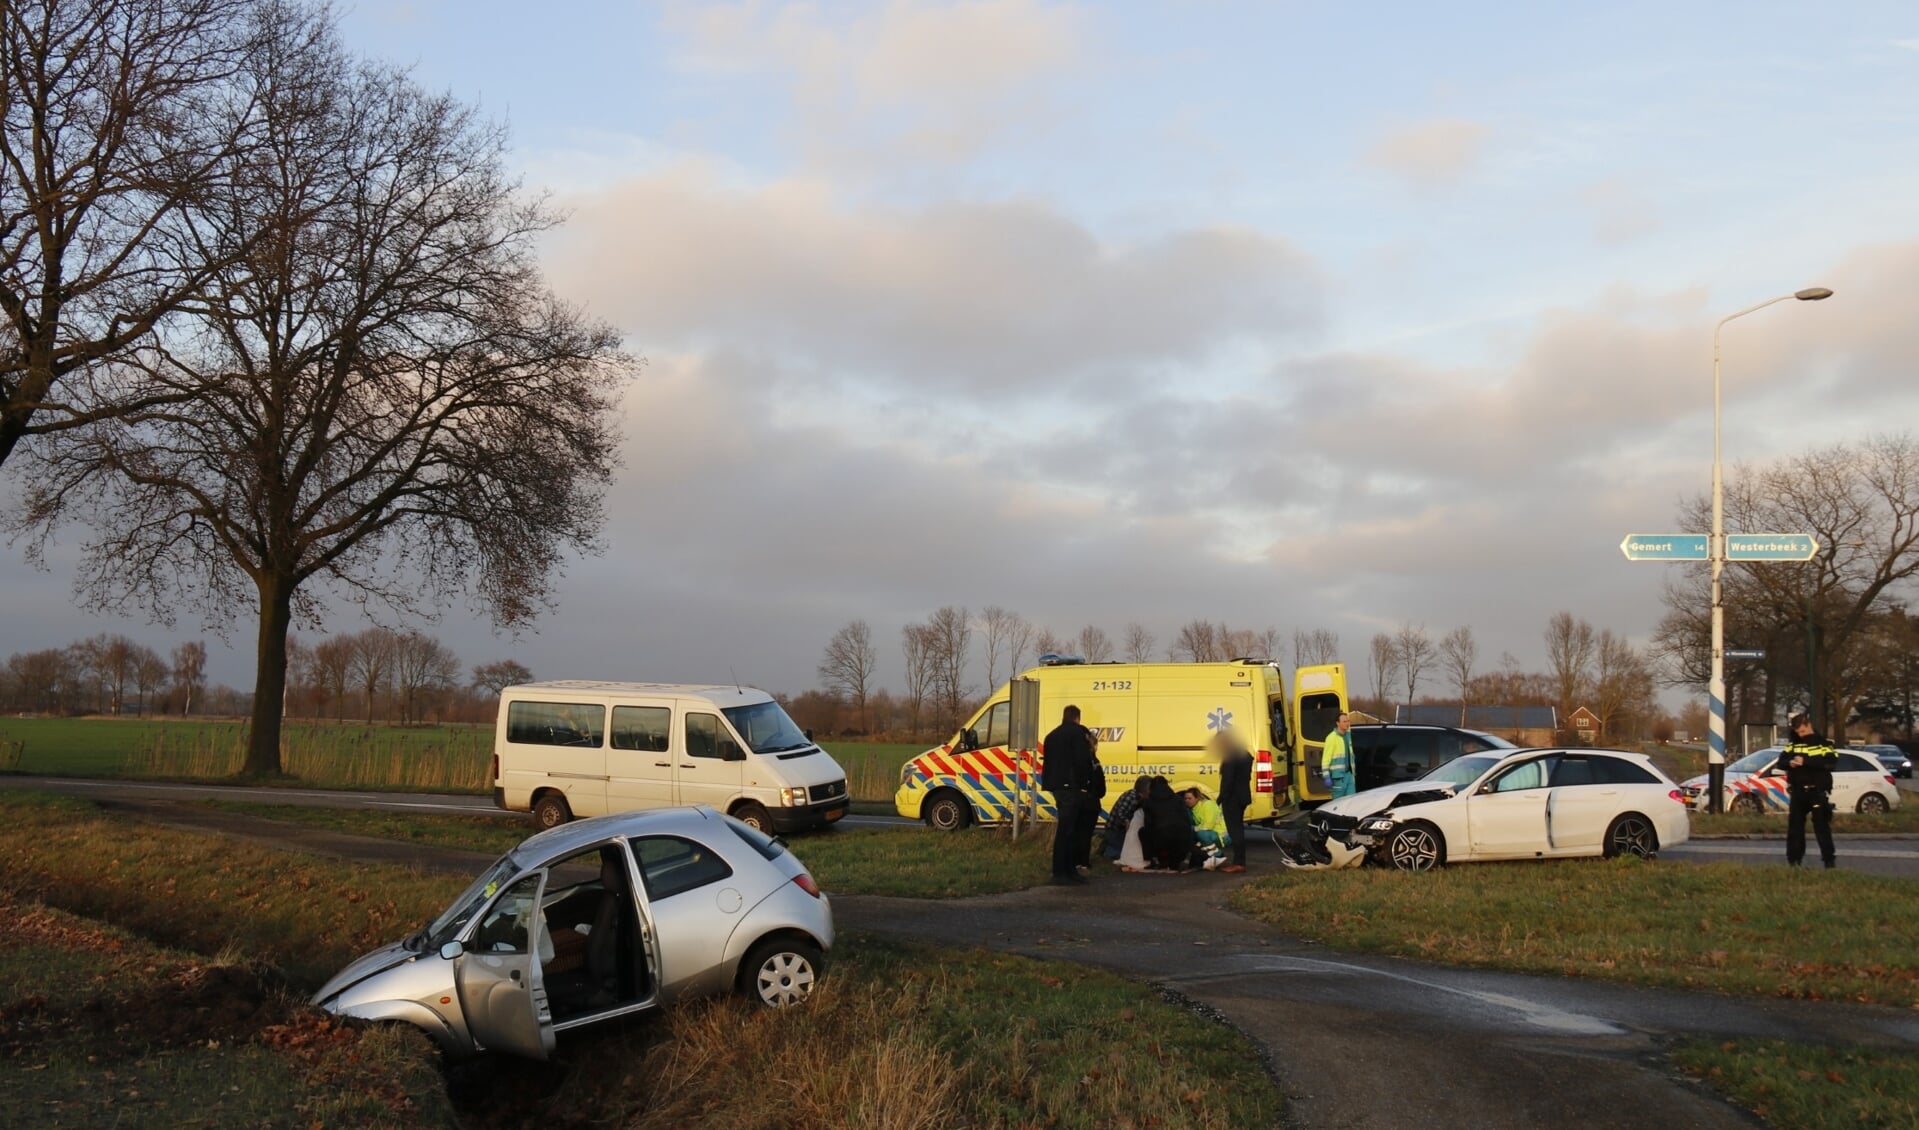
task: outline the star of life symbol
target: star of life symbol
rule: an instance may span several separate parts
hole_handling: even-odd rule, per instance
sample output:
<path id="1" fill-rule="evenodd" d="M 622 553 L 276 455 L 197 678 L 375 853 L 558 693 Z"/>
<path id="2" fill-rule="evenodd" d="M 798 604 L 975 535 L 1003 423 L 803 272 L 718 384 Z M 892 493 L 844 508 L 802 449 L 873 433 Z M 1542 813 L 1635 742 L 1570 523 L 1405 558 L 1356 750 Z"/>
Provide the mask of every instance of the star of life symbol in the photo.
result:
<path id="1" fill-rule="evenodd" d="M 1207 724 L 1210 731 L 1219 732 L 1229 729 L 1232 723 L 1233 714 L 1223 707 L 1217 707 L 1208 714 Z"/>

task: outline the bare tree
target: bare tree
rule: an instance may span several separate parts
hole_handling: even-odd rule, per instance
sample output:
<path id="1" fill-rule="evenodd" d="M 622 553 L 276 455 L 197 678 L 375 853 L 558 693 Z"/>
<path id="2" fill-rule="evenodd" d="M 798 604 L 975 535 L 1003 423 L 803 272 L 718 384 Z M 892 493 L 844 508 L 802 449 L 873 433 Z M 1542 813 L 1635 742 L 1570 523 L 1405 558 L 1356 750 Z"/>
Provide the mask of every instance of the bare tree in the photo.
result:
<path id="1" fill-rule="evenodd" d="M 498 698 L 506 687 L 523 684 L 533 681 L 533 673 L 524 665 L 509 658 L 472 667 L 470 684 L 474 689 L 486 692 L 490 698 Z"/>
<path id="2" fill-rule="evenodd" d="M 1395 634 L 1393 642 L 1399 670 L 1406 689 L 1406 702 L 1409 708 L 1415 703 L 1416 685 L 1421 675 L 1430 668 L 1437 656 L 1437 652 L 1424 626 L 1407 623 L 1401 625 Z"/>
<path id="3" fill-rule="evenodd" d="M 1596 642 L 1593 680 L 1594 710 L 1600 719 L 1602 741 L 1607 735 L 1624 731 L 1628 716 L 1643 717 L 1653 704 L 1653 685 L 1649 666 L 1637 650 L 1624 638 L 1607 629 L 1600 631 Z"/>
<path id="4" fill-rule="evenodd" d="M 401 73 L 348 59 L 333 29 L 293 21 L 279 5 L 263 5 L 270 42 L 243 74 L 242 93 L 264 108 L 263 145 L 224 192 L 198 210 L 199 236 L 234 264 L 217 272 L 209 300 L 182 305 L 182 327 L 140 360 L 138 382 L 186 399 L 177 405 L 50 437 L 24 518 L 42 532 L 73 511 L 95 526 L 75 586 L 93 607 L 142 603 L 163 618 L 186 606 L 220 618 L 249 605 L 257 611 L 256 678 L 246 773 L 277 774 L 286 635 L 295 618 L 316 620 L 322 587 L 408 614 L 464 593 L 506 627 L 527 623 L 550 601 L 552 581 L 568 552 L 595 547 L 604 489 L 617 456 L 616 390 L 628 367 L 613 332 L 559 303 L 545 289 L 534 263 L 534 242 L 554 221 L 504 176 L 504 134 L 449 96 L 425 93 Z"/>
<path id="5" fill-rule="evenodd" d="M 927 623 L 927 641 L 931 651 L 935 679 L 930 689 L 942 714 L 941 727 L 956 726 L 960 720 L 961 704 L 972 692 L 964 677 L 970 656 L 972 631 L 967 609 L 944 605 L 934 613 Z"/>
<path id="6" fill-rule="evenodd" d="M 353 637 L 336 637 L 321 640 L 307 652 L 308 678 L 315 691 L 316 706 L 323 717 L 327 703 L 334 703 L 336 719 L 343 716 L 349 681 L 353 672 L 356 647 Z"/>
<path id="7" fill-rule="evenodd" d="M 259 122 L 252 101 L 232 83 L 250 45 L 249 0 L 7 0 L 0 8 L 0 464 L 26 436 L 70 429 L 172 400 L 173 390 L 96 384 L 83 378 L 100 363 L 124 356 L 204 288 L 241 248 L 209 246 L 197 237 L 195 210 L 233 174 L 234 158 Z"/>
<path id="8" fill-rule="evenodd" d="M 1069 645 L 1057 636 L 1048 628 L 1039 628 L 1037 632 L 1037 636 L 1034 645 L 1036 657 L 1042 657 L 1050 654 L 1057 655 L 1066 653 Z"/>
<path id="9" fill-rule="evenodd" d="M 1440 641 L 1439 648 L 1442 666 L 1451 677 L 1462 706 L 1468 705 L 1477 655 L 1476 643 L 1470 626 L 1461 626 L 1452 630 Z"/>
<path id="10" fill-rule="evenodd" d="M 359 632 L 348 638 L 351 645 L 350 671 L 356 687 L 362 691 L 365 701 L 365 720 L 370 725 L 374 718 L 375 705 L 378 694 L 390 685 L 398 634 L 389 629 L 375 627 Z"/>
<path id="11" fill-rule="evenodd" d="M 1563 611 L 1552 616 L 1545 634 L 1549 668 L 1556 696 L 1555 703 L 1563 722 L 1579 704 L 1577 700 L 1588 691 L 1591 665 L 1595 643 L 1593 629 L 1589 623 Z"/>
<path id="12" fill-rule="evenodd" d="M 1033 625 L 1022 616 L 1011 613 L 1005 629 L 1005 645 L 1009 660 L 1008 679 L 1025 669 L 1028 649 L 1032 647 L 1035 629 Z"/>
<path id="13" fill-rule="evenodd" d="M 922 733 L 922 716 L 925 702 L 937 678 L 937 664 L 930 628 L 923 624 L 912 624 L 902 629 L 905 687 L 905 695 L 910 731 L 916 736 Z"/>
<path id="14" fill-rule="evenodd" d="M 1395 683 L 1399 667 L 1399 655 L 1392 636 L 1382 632 L 1374 635 L 1371 641 L 1369 655 L 1375 701 L 1383 711 L 1389 700 L 1389 688 Z"/>
<path id="15" fill-rule="evenodd" d="M 855 705 L 861 732 L 868 732 L 868 698 L 877 669 L 877 653 L 872 643 L 870 627 L 865 620 L 855 620 L 840 628 L 829 642 L 817 670 L 817 675 L 824 685 Z"/>
<path id="16" fill-rule="evenodd" d="M 453 686 L 457 683 L 460 666 L 458 656 L 438 640 L 416 631 L 400 634 L 395 643 L 393 666 L 394 684 L 400 699 L 400 719 L 403 724 L 419 721 L 422 716 L 422 701 L 427 694 Z"/>
<path id="17" fill-rule="evenodd" d="M 181 714 L 190 714 L 197 694 L 205 684 L 205 673 L 207 650 L 203 641 L 189 641 L 176 646 L 171 653 L 171 670 L 174 685 L 182 694 Z"/>
<path id="18" fill-rule="evenodd" d="M 1133 663 L 1146 663 L 1152 660 L 1156 640 L 1152 633 L 1138 622 L 1132 622 L 1127 625 L 1123 646 L 1126 658 Z"/>
<path id="19" fill-rule="evenodd" d="M 1088 663 L 1101 663 L 1111 661 L 1114 656 L 1113 645 L 1104 630 L 1092 625 L 1086 625 L 1078 635 L 1078 644 L 1080 652 Z"/>
<path id="20" fill-rule="evenodd" d="M 1919 446 L 1910 435 L 1900 434 L 1814 451 L 1756 469 L 1736 468 L 1725 485 L 1726 528 L 1810 532 L 1822 549 L 1806 563 L 1731 562 L 1722 576 L 1726 636 L 1728 644 L 1765 647 L 1772 676 L 1798 689 L 1800 700 L 1814 703 L 1815 718 L 1837 733 L 1868 691 L 1873 623 L 1919 575 Z M 1668 582 L 1665 599 L 1669 610 L 1655 635 L 1655 651 L 1668 662 L 1676 681 L 1704 686 L 1710 666 L 1709 575 L 1704 565 Z M 1681 507 L 1680 519 L 1706 529 L 1711 503 L 1702 497 Z M 1740 670 L 1728 669 L 1729 703 Z"/>
<path id="21" fill-rule="evenodd" d="M 1211 622 L 1203 619 L 1195 619 L 1182 626 L 1169 650 L 1171 659 L 1193 662 L 1214 662 L 1223 658 L 1222 651 L 1221 630 Z"/>
<path id="22" fill-rule="evenodd" d="M 142 645 L 136 645 L 134 657 L 134 676 L 142 715 L 152 710 L 153 693 L 165 686 L 169 673 L 168 665 L 154 650 Z"/>
<path id="23" fill-rule="evenodd" d="M 1314 629 L 1310 631 L 1296 630 L 1294 636 L 1295 666 L 1306 666 L 1332 664 L 1339 662 L 1338 634 L 1325 629 Z"/>
<path id="24" fill-rule="evenodd" d="M 1007 654 L 1010 648 L 1016 623 L 1024 623 L 1017 614 L 997 605 L 992 605 L 984 609 L 979 619 L 989 687 L 997 687 L 1002 681 L 998 674 L 1000 657 Z M 1015 670 L 1017 670 L 1017 656 L 1009 656 Z"/>
<path id="25" fill-rule="evenodd" d="M 1270 626 L 1256 634 L 1254 641 L 1254 647 L 1251 657 L 1263 660 L 1275 660 L 1279 658 L 1282 633 L 1278 628 Z"/>

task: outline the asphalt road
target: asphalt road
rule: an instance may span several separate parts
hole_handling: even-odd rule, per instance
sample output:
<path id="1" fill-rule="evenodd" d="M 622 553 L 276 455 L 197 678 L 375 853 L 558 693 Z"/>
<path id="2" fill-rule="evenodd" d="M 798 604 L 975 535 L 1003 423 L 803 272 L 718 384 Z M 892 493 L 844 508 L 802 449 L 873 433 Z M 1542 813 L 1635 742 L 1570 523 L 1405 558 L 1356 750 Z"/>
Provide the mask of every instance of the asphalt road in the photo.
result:
<path id="1" fill-rule="evenodd" d="M 1086 888 L 1041 887 L 990 897 L 944 901 L 834 896 L 839 929 L 1089 963 L 1164 988 L 1243 1031 L 1259 1044 L 1291 1101 L 1291 1125 L 1303 1128 L 1468 1126 L 1488 1128 L 1753 1127 L 1758 1121 L 1663 1067 L 1662 1048 L 1679 1037 L 1777 1038 L 1906 1049 L 1919 1048 L 1919 1013 L 1829 1002 L 1744 999 L 1579 980 L 1480 971 L 1330 950 L 1233 914 L 1225 905 L 1232 887 L 1277 867 L 1261 836 L 1248 875 L 1126 876 L 1101 868 Z M 444 853 L 262 821 L 190 803 L 203 795 L 288 803 L 473 813 L 496 812 L 484 798 L 147 784 L 6 777 L 0 786 L 48 789 L 85 796 L 171 824 L 266 840 L 282 847 L 347 856 L 471 871 L 485 861 L 469 853 Z M 1847 838 L 1840 846 L 1843 867 L 1898 864 L 1919 875 L 1919 841 Z M 1782 849 L 1776 841 L 1714 841 L 1666 853 L 1724 863 L 1778 863 Z M 891 817 L 855 817 L 856 824 L 900 823 Z"/>

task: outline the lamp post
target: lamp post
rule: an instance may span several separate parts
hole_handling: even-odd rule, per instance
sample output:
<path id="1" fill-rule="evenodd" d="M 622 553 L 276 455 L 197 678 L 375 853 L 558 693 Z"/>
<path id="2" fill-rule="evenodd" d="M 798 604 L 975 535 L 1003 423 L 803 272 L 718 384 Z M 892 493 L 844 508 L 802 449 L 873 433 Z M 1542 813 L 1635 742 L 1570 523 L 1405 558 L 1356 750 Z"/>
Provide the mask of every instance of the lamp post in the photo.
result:
<path id="1" fill-rule="evenodd" d="M 1832 290 L 1816 286 L 1768 299 L 1728 315 L 1716 324 L 1713 337 L 1713 453 L 1711 491 L 1712 523 L 1709 545 L 1711 580 L 1711 644 L 1709 698 L 1709 811 L 1722 812 L 1726 740 L 1723 617 L 1721 577 L 1726 560 L 1726 546 L 1723 519 L 1723 487 L 1721 453 L 1721 331 L 1728 322 L 1784 300 L 1818 301 L 1832 296 Z"/>

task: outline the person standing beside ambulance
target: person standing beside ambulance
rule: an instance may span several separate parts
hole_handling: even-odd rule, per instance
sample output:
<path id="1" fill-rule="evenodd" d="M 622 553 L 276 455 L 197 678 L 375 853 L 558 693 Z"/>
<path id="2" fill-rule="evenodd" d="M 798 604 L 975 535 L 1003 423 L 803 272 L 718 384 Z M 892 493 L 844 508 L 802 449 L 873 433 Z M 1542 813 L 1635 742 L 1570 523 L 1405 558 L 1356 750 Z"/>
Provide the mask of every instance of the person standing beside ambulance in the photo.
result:
<path id="1" fill-rule="evenodd" d="M 1053 796 L 1058 818 L 1054 833 L 1051 882 L 1058 884 L 1084 884 L 1088 881 L 1075 869 L 1082 822 L 1090 820 L 1089 806 L 1096 803 L 1090 796 L 1095 766 L 1088 730 L 1080 723 L 1080 709 L 1075 705 L 1066 705 L 1063 710 L 1062 723 L 1046 735 L 1042 743 L 1041 788 Z"/>
<path id="2" fill-rule="evenodd" d="M 1350 734 L 1350 713 L 1343 712 L 1338 715 L 1335 729 L 1326 736 L 1322 751 L 1322 766 L 1332 797 L 1336 799 L 1356 792 L 1356 764 L 1353 757 Z"/>
<path id="3" fill-rule="evenodd" d="M 1833 808 L 1830 798 L 1832 771 L 1838 764 L 1838 756 L 1832 742 L 1814 732 L 1809 716 L 1802 712 L 1793 715 L 1789 721 L 1794 736 L 1775 763 L 1774 769 L 1783 768 L 1786 774 L 1790 799 L 1788 816 L 1787 861 L 1790 866 L 1800 867 L 1805 853 L 1805 823 L 1810 814 L 1825 869 L 1836 867 L 1836 855 L 1830 827 Z"/>
<path id="4" fill-rule="evenodd" d="M 1223 730 L 1215 736 L 1214 745 L 1221 759 L 1220 768 L 1221 781 L 1218 800 L 1230 841 L 1231 860 L 1219 870 L 1235 873 L 1244 871 L 1246 856 L 1244 821 L 1245 810 L 1252 804 L 1251 782 L 1253 763 L 1251 755 L 1233 731 Z"/>

